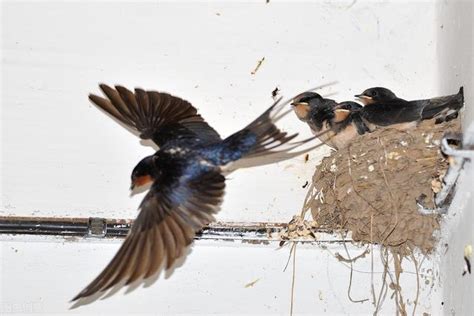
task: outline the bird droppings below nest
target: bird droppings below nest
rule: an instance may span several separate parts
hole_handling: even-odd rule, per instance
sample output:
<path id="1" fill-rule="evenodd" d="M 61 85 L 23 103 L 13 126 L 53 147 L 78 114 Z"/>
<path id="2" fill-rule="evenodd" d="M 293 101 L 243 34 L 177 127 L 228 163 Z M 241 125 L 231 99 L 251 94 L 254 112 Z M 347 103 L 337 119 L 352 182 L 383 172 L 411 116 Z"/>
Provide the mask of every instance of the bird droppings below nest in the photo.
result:
<path id="1" fill-rule="evenodd" d="M 313 186 L 308 206 L 319 228 L 334 229 L 343 229 L 352 232 L 352 238 L 356 241 L 381 244 L 402 255 L 409 255 L 416 247 L 423 253 L 430 253 L 434 248 L 436 241 L 434 234 L 439 228 L 439 217 L 435 215 L 423 215 L 418 210 L 417 199 L 423 196 L 423 207 L 434 208 L 434 194 L 440 191 L 443 177 L 448 167 L 448 160 L 439 151 L 439 142 L 445 132 L 450 131 L 458 132 L 460 127 L 459 118 L 447 123 L 435 125 L 433 121 L 422 122 L 417 128 L 404 132 L 393 129 L 383 129 L 358 137 L 349 146 L 331 154 L 322 160 L 313 177 Z"/>
<path id="2" fill-rule="evenodd" d="M 319 226 L 317 222 L 313 220 L 314 221 L 309 221 L 299 216 L 293 216 L 292 220 L 288 224 L 284 230 L 280 232 L 280 236 L 279 236 L 281 240 L 280 245 L 281 247 L 285 242 L 289 240 L 306 239 L 315 240 L 316 238 L 315 231 Z"/>

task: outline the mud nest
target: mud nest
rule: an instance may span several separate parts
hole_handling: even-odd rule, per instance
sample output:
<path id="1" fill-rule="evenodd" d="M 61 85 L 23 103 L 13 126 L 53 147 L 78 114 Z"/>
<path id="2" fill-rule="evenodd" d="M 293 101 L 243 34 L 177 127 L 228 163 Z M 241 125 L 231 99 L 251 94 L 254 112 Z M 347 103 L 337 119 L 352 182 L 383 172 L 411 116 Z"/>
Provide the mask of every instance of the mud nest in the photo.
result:
<path id="1" fill-rule="evenodd" d="M 352 240 L 381 244 L 402 255 L 409 255 L 416 247 L 424 253 L 432 252 L 436 242 L 435 231 L 439 230 L 439 218 L 435 215 L 423 215 L 418 212 L 417 199 L 423 198 L 424 207 L 434 208 L 434 194 L 441 188 L 441 180 L 448 167 L 447 158 L 442 155 L 439 149 L 440 140 L 446 131 L 459 131 L 460 124 L 458 119 L 447 123 L 436 125 L 431 121 L 425 121 L 416 128 L 407 132 L 403 132 L 393 129 L 382 129 L 370 134 L 358 137 L 351 145 L 324 158 L 313 176 L 313 184 L 306 204 L 319 228 L 349 230 L 352 234 Z"/>

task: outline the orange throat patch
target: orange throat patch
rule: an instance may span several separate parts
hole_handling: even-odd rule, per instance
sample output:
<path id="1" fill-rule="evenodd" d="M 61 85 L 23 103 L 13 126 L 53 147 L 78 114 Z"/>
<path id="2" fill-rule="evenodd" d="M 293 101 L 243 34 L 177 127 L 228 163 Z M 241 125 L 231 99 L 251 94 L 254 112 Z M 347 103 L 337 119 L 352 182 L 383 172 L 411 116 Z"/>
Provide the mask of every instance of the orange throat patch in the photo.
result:
<path id="1" fill-rule="evenodd" d="M 306 120 L 309 114 L 310 108 L 308 104 L 301 103 L 299 104 L 295 104 L 293 108 L 297 117 L 301 120 Z"/>
<path id="2" fill-rule="evenodd" d="M 371 97 L 364 96 L 360 96 L 359 98 L 358 96 L 358 100 L 365 105 L 367 105 L 371 104 L 375 102 Z"/>
<path id="3" fill-rule="evenodd" d="M 141 176 L 136 178 L 133 183 L 134 188 L 137 188 L 148 184 L 154 181 L 150 175 L 144 175 L 146 176 Z"/>
<path id="4" fill-rule="evenodd" d="M 337 123 L 344 121 L 349 115 L 350 114 L 350 110 L 342 109 L 337 109 L 335 110 L 334 111 L 335 116 L 334 118 L 334 122 Z"/>

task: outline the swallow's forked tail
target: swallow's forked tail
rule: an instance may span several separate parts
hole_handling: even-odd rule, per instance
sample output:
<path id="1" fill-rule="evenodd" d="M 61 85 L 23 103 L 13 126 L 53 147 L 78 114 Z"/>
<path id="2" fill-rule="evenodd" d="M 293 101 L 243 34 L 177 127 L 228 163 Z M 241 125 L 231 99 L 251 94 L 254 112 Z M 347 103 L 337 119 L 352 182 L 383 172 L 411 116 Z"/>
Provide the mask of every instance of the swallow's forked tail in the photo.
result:
<path id="1" fill-rule="evenodd" d="M 436 118 L 436 123 L 440 123 L 446 121 L 456 118 L 459 110 L 463 107 L 464 102 L 463 87 L 460 87 L 459 91 L 457 94 L 435 98 L 430 99 L 426 100 L 427 104 L 423 109 L 421 114 L 423 120 L 428 119 Z"/>
<path id="2" fill-rule="evenodd" d="M 296 151 L 293 150 L 315 139 L 315 136 L 299 141 L 293 141 L 298 135 L 298 133 L 290 134 L 281 130 L 276 126 L 276 122 L 293 110 L 283 111 L 284 107 L 290 103 L 292 99 L 282 102 L 280 98 L 269 108 L 256 119 L 243 129 L 226 138 L 223 142 L 225 144 L 223 151 L 229 154 L 222 160 L 223 164 L 231 162 L 233 163 L 226 167 L 225 171 L 229 172 L 237 169 L 258 166 L 290 159 L 297 156 L 324 145 L 325 144 L 319 144 Z"/>

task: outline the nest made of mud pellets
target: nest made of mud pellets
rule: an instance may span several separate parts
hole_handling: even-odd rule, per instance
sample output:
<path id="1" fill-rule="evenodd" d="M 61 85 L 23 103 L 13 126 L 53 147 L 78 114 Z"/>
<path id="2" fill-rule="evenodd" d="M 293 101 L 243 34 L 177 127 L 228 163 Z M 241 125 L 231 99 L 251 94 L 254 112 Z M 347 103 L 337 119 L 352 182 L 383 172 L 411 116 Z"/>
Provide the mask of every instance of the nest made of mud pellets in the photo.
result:
<path id="1" fill-rule="evenodd" d="M 442 178 L 448 167 L 448 162 L 439 149 L 440 141 L 444 133 L 449 131 L 458 132 L 460 127 L 459 119 L 436 125 L 432 121 L 424 121 L 415 129 L 403 132 L 393 129 L 381 129 L 369 134 L 363 135 L 354 140 L 349 146 L 333 153 L 328 157 L 324 158 L 314 174 L 308 205 L 314 219 L 320 228 L 349 230 L 354 241 L 382 244 L 403 255 L 407 255 L 417 248 L 426 253 L 432 251 L 437 241 L 433 233 L 439 229 L 439 219 L 437 215 L 423 215 L 419 213 L 416 201 L 420 196 L 425 196 L 424 203 L 426 207 L 434 208 L 434 194 L 439 190 Z"/>

